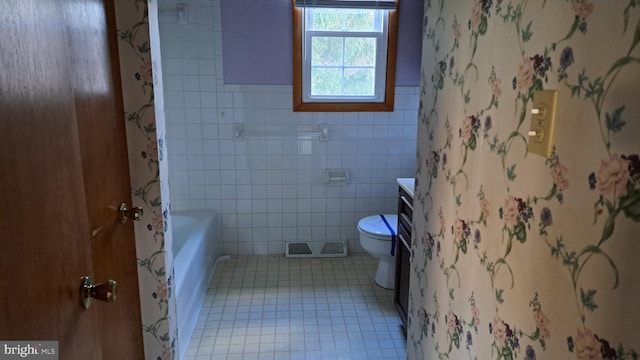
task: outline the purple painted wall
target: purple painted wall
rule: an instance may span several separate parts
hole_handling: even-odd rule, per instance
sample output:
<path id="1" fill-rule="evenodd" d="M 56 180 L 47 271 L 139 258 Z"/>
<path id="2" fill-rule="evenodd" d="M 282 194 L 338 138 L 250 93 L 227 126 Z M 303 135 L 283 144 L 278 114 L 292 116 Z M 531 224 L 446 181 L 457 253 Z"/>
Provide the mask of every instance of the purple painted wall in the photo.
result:
<path id="1" fill-rule="evenodd" d="M 291 0 L 221 0 L 224 80 L 227 84 L 292 85 L 292 25 Z M 423 0 L 400 0 L 400 8 L 396 81 L 396 86 L 419 86 L 422 39 L 422 26 Z"/>
<path id="2" fill-rule="evenodd" d="M 424 0 L 401 0 L 399 4 L 399 16 L 398 45 L 396 71 L 396 86 L 420 86 L 420 78 L 422 47 L 422 24 L 424 8 Z"/>
<path id="3" fill-rule="evenodd" d="M 221 0 L 222 19 L 223 57 L 224 81 L 228 84 L 251 84 L 292 85 L 292 23 L 291 0 Z"/>

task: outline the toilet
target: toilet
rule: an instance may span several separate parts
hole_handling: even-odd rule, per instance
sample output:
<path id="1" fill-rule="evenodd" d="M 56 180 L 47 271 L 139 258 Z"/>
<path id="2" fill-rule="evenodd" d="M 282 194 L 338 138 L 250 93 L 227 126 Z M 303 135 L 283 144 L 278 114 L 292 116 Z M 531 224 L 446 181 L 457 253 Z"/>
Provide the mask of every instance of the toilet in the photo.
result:
<path id="1" fill-rule="evenodd" d="M 373 215 L 360 219 L 358 223 L 359 238 L 361 246 L 370 254 L 374 257 L 379 259 L 379 261 L 375 277 L 375 282 L 380 286 L 387 289 L 394 289 L 395 283 L 395 256 L 391 255 L 393 239 L 397 233 L 397 226 L 398 216 L 394 214 L 383 214 L 381 215 Z"/>

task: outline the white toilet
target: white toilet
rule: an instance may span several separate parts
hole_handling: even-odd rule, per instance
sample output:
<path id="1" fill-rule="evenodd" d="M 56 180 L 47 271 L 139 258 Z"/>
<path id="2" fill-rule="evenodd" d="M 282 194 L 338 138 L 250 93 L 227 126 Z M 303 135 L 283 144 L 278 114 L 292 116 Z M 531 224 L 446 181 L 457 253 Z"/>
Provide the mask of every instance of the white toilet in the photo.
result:
<path id="1" fill-rule="evenodd" d="M 359 237 L 361 246 L 372 256 L 380 259 L 376 272 L 375 281 L 379 286 L 389 289 L 394 289 L 395 281 L 395 256 L 391 255 L 392 251 L 392 239 L 397 233 L 397 225 L 398 217 L 394 214 L 385 214 L 381 215 L 374 215 L 363 218 L 358 222 Z"/>

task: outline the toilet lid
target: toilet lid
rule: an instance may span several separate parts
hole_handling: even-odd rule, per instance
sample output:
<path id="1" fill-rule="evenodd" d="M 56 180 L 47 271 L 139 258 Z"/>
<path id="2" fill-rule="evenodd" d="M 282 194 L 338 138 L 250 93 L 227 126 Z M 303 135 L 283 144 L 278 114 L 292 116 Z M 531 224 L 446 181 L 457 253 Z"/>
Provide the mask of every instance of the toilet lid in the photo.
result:
<path id="1" fill-rule="evenodd" d="M 361 219 L 358 223 L 358 229 L 363 232 L 367 233 L 371 235 L 380 236 L 386 236 L 390 238 L 392 234 L 380 215 L 373 215 Z M 398 216 L 394 214 L 383 214 L 389 224 L 393 228 L 394 233 L 397 233 L 397 228 Z"/>

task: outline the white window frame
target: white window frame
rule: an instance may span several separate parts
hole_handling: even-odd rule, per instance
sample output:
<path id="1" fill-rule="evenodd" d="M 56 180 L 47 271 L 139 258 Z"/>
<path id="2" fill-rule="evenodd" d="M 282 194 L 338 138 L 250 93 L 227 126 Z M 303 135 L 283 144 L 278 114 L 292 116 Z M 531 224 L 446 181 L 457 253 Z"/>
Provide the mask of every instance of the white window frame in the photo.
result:
<path id="1" fill-rule="evenodd" d="M 375 10 L 382 12 L 382 27 L 381 31 L 368 31 L 364 32 L 346 31 L 307 30 L 307 26 L 306 11 L 313 11 L 314 8 L 307 8 L 303 14 L 303 26 L 304 36 L 302 36 L 302 47 L 304 54 L 302 61 L 302 85 L 303 89 L 302 93 L 303 101 L 307 103 L 320 102 L 370 102 L 377 103 L 384 102 L 385 98 L 387 57 L 388 43 L 388 21 L 389 15 L 387 10 Z M 312 54 L 311 47 L 313 37 L 358 38 L 375 38 L 376 44 L 376 55 L 374 67 L 375 81 L 374 90 L 374 94 L 370 96 L 336 95 L 311 95 L 311 88 Z M 346 67 L 343 62 L 342 68 L 343 72 Z"/>

